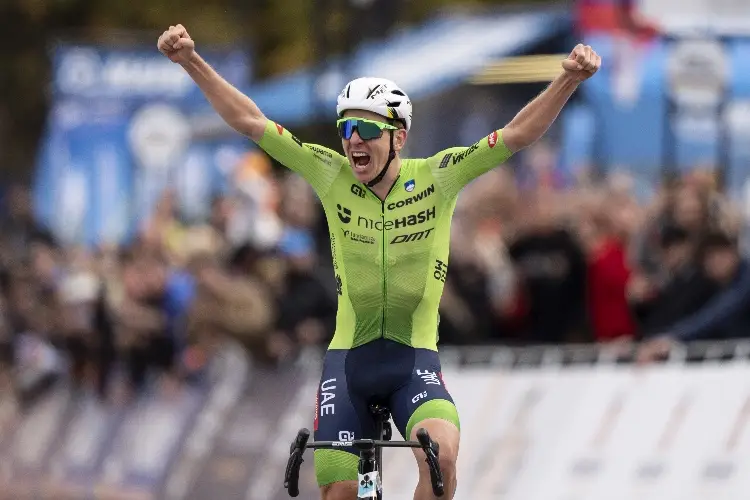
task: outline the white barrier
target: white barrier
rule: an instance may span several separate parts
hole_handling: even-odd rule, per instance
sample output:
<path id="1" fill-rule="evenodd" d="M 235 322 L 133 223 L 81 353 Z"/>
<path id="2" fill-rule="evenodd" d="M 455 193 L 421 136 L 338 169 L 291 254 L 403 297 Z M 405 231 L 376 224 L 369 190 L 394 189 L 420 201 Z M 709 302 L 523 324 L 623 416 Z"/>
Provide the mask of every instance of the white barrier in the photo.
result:
<path id="1" fill-rule="evenodd" d="M 459 487 L 455 500 L 484 499 L 527 500 L 746 500 L 750 491 L 750 430 L 746 428 L 750 417 L 750 362 L 738 360 L 726 364 L 664 365 L 641 369 L 630 366 L 583 366 L 512 370 L 487 367 L 444 370 L 444 379 L 458 406 L 462 425 L 462 441 L 459 462 Z M 400 450 L 385 450 L 384 487 L 390 500 L 411 500 L 417 476 L 413 456 Z"/>

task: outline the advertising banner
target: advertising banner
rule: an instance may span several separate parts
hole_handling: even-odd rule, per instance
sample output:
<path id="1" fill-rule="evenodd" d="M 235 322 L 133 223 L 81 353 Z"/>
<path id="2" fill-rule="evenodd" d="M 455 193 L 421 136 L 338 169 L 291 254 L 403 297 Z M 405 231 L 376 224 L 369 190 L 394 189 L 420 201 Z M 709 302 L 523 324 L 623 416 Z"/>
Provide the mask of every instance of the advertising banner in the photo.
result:
<path id="1" fill-rule="evenodd" d="M 462 430 L 456 500 L 481 499 L 527 500 L 629 500 L 634 498 L 650 500 L 677 500 L 714 498 L 743 500 L 750 485 L 750 433 L 746 427 L 750 416 L 750 366 L 741 363 L 664 366 L 642 369 L 625 366 L 514 369 L 486 368 L 444 369 L 444 379 L 459 408 Z M 233 465 L 226 459 L 211 466 L 215 478 L 225 465 L 224 473 L 243 471 L 247 489 L 244 498 L 288 498 L 281 485 L 288 446 L 300 425 L 310 427 L 311 400 L 317 377 L 312 380 L 285 381 L 257 394 L 235 418 L 246 421 L 246 431 L 235 436 L 251 436 L 255 452 L 241 454 L 246 458 Z M 417 466 L 411 451 L 391 448 L 384 452 L 384 489 L 390 500 L 411 500 L 417 480 Z M 302 466 L 299 499 L 318 499 L 311 452 Z M 208 498 L 209 488 L 190 498 Z"/>
<path id="2" fill-rule="evenodd" d="M 215 115 L 197 87 L 182 69 L 153 49 L 122 49 L 62 45 L 56 49 L 53 59 L 52 103 L 39 153 L 34 189 L 36 214 L 64 242 L 90 244 L 126 242 L 154 209 L 159 198 L 167 187 L 175 194 L 183 218 L 190 220 L 203 219 L 209 214 L 211 198 L 225 189 L 226 178 L 249 147 L 249 141 L 230 131 L 206 126 L 206 122 L 215 123 Z M 242 89 L 250 83 L 249 58 L 241 51 L 207 51 L 204 56 L 229 81 Z"/>
<path id="3" fill-rule="evenodd" d="M 455 499 L 554 500 L 700 500 L 704 499 L 745 500 L 750 484 L 750 366 L 740 361 L 727 363 L 671 364 L 646 368 L 612 365 L 509 369 L 501 367 L 444 367 L 443 378 L 459 409 L 462 439 L 458 466 L 459 487 Z M 17 425 L 1 428 L 0 498 L 158 498 L 199 500 L 221 498 L 280 500 L 288 498 L 282 483 L 290 445 L 300 427 L 311 428 L 320 366 L 315 362 L 277 369 L 255 368 L 246 387 L 238 381 L 217 383 L 208 391 L 187 391 L 170 398 L 145 395 L 138 404 L 124 408 L 107 407 L 85 399 L 74 401 L 64 389 L 48 395 Z M 383 485 L 389 499 L 411 500 L 417 480 L 417 464 L 409 449 L 389 449 L 384 452 Z M 300 500 L 319 499 L 312 453 L 308 450 L 300 472 Z"/>

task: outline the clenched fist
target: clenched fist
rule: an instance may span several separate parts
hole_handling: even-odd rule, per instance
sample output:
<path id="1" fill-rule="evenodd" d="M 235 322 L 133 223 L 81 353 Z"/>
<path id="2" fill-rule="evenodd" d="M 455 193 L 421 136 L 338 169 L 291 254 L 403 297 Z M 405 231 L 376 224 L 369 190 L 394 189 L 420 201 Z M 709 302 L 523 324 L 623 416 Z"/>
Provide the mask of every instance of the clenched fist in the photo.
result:
<path id="1" fill-rule="evenodd" d="M 194 52 L 195 47 L 195 43 L 190 37 L 185 28 L 180 24 L 172 26 L 159 37 L 157 44 L 159 51 L 166 55 L 172 62 L 179 63 L 184 63 L 189 61 Z"/>
<path id="2" fill-rule="evenodd" d="M 567 58 L 562 62 L 562 66 L 566 73 L 578 81 L 583 81 L 589 78 L 597 72 L 601 65 L 601 57 L 588 45 L 578 44 Z"/>

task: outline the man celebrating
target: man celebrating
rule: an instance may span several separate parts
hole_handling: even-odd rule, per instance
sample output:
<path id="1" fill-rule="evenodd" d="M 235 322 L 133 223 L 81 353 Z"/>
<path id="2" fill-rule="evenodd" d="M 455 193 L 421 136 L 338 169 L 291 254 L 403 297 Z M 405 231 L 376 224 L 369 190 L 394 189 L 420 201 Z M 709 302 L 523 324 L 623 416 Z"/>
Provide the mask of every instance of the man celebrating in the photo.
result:
<path id="1" fill-rule="evenodd" d="M 446 497 L 452 499 L 456 489 L 456 463 L 459 446 L 459 420 L 457 411 L 444 384 L 437 352 L 438 310 L 447 271 L 451 219 L 459 191 L 473 179 L 506 161 L 512 154 L 532 144 L 546 132 L 578 85 L 598 71 L 602 60 L 589 46 L 577 45 L 562 65 L 562 73 L 503 129 L 493 131 L 470 146 L 450 148 L 426 159 L 405 159 L 400 156 L 412 125 L 412 105 L 407 94 L 391 81 L 379 78 L 359 78 L 347 84 L 337 99 L 337 127 L 344 155 L 318 145 L 304 144 L 281 125 L 266 118 L 256 104 L 221 77 L 195 52 L 195 43 L 182 25 L 171 26 L 158 39 L 158 50 L 183 67 L 226 123 L 251 139 L 276 160 L 306 178 L 321 199 L 328 222 L 339 298 L 335 333 L 325 357 L 314 422 L 315 440 L 345 440 L 374 437 L 374 422 L 367 408 L 375 402 L 387 406 L 402 437 L 415 440 L 418 428 L 425 428 L 440 447 L 440 465 L 444 476 Z M 353 448 L 315 451 L 315 469 L 323 500 L 350 500 L 357 497 L 357 452 Z M 416 450 L 420 475 L 414 499 L 434 499 L 422 450 Z"/>

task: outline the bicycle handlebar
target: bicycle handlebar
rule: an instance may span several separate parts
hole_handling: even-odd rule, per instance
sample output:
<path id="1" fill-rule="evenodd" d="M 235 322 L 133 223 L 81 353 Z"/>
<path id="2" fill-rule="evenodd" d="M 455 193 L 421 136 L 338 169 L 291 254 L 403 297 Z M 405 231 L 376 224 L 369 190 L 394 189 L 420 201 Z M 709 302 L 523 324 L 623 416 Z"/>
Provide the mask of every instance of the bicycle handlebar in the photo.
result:
<path id="1" fill-rule="evenodd" d="M 444 483 L 438 460 L 439 454 L 439 445 L 431 439 L 426 429 L 420 428 L 417 433 L 417 441 L 387 441 L 367 439 L 360 439 L 347 442 L 331 441 L 308 442 L 310 434 L 309 429 L 303 428 L 298 433 L 290 448 L 290 457 L 286 469 L 284 485 L 291 497 L 297 497 L 299 493 L 299 471 L 303 461 L 302 457 L 306 449 L 333 449 L 347 447 L 352 447 L 361 450 L 389 447 L 421 448 L 425 454 L 430 473 L 433 492 L 437 497 L 442 497 L 444 493 Z"/>

